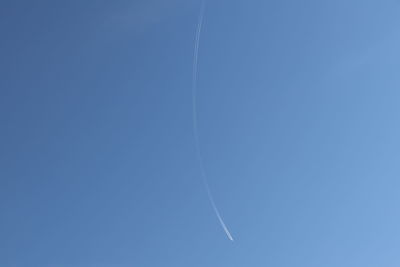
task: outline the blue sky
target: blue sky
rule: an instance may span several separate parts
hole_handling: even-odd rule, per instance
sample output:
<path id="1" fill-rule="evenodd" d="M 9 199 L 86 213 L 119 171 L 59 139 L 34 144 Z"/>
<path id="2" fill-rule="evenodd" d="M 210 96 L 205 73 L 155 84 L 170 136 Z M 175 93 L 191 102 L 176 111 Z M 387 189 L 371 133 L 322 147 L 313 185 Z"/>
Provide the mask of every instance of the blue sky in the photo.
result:
<path id="1" fill-rule="evenodd" d="M 204 159 L 215 200 L 236 242 L 229 242 L 214 215 L 201 180 L 192 133 L 191 78 L 195 32 L 200 1 L 175 0 L 105 1 L 12 1 L 4 0 L 0 10 L 0 239 L 0 266 L 124 267 L 129 266 L 276 266 L 342 266 L 398 266 L 400 242 L 399 188 L 400 130 L 399 122 L 400 108 L 400 49 L 400 3 L 394 0 L 372 1 L 264 1 L 259 0 L 237 1 L 220 0 L 207 2 L 199 54 L 198 101 L 199 131 Z"/>

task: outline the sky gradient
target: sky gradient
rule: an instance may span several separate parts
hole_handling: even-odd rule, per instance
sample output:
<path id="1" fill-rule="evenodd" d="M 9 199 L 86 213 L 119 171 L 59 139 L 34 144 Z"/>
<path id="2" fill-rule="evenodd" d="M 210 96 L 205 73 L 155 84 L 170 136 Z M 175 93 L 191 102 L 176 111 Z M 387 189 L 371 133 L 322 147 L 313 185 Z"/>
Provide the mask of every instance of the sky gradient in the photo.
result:
<path id="1" fill-rule="evenodd" d="M 313 267 L 400 266 L 400 193 L 400 104 L 400 2 L 393 0 L 322 1 L 208 0 L 205 12 L 199 51 L 197 109 L 202 154 L 215 201 L 235 240 L 231 242 L 227 239 L 211 207 L 202 181 L 193 138 L 191 85 L 194 43 L 200 0 L 66 1 L 17 1 L 3 0 L 0 12 L 0 266 L 87 267 L 170 266 L 176 267 L 235 266 Z"/>

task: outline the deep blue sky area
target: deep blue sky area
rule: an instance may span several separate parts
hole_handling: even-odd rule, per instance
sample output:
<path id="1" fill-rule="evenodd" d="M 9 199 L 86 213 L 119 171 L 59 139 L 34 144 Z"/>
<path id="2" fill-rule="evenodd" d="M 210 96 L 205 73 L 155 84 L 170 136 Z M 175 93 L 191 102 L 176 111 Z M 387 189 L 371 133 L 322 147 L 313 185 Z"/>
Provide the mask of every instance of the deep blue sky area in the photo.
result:
<path id="1" fill-rule="evenodd" d="M 229 242 L 214 214 L 201 179 L 192 132 L 192 95 L 191 86 L 194 43 L 200 0 L 62 1 L 2 0 L 0 6 L 0 267 L 11 267 L 205 267 L 263 267 L 268 266 L 279 267 L 399 267 L 400 260 L 400 2 L 395 0 L 342 0 L 332 1 L 310 0 L 207 0 L 199 52 L 197 110 L 202 152 L 214 198 L 235 240 Z"/>

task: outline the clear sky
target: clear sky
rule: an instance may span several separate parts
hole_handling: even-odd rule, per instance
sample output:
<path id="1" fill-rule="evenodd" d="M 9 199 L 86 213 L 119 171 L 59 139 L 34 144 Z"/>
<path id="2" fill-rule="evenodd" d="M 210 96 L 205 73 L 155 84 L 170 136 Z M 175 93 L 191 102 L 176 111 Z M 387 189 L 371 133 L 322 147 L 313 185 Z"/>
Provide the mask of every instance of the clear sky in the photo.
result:
<path id="1" fill-rule="evenodd" d="M 2 0 L 0 9 L 0 267 L 13 267 L 137 267 L 169 266 L 174 267 L 266 267 L 345 267 L 400 266 L 400 232 L 400 2 L 395 0 L 342 0 L 332 1 L 310 0 L 209 0 L 205 13 L 199 53 L 198 100 L 199 131 L 201 147 L 215 200 L 236 242 L 228 241 L 209 203 L 200 175 L 192 132 L 191 76 L 195 33 L 200 0 L 54 1 Z"/>

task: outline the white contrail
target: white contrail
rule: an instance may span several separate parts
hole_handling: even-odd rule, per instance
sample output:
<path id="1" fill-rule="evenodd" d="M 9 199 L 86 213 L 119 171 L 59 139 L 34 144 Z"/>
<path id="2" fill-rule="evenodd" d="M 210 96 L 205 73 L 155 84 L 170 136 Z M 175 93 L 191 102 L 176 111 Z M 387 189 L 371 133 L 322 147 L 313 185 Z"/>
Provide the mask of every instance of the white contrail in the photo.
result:
<path id="1" fill-rule="evenodd" d="M 198 132 L 196 97 L 197 85 L 198 61 L 199 44 L 205 8 L 205 0 L 202 0 L 201 7 L 199 15 L 195 41 L 193 62 L 192 85 L 192 89 L 193 125 L 193 130 L 196 148 L 197 155 L 200 167 L 201 173 L 202 178 L 210 201 L 214 211 L 220 223 L 228 238 L 233 242 L 233 238 L 223 220 L 217 207 L 215 203 L 208 183 L 207 176 L 205 170 L 204 163 L 200 148 L 200 144 Z"/>

